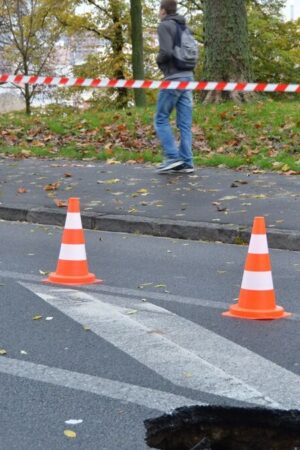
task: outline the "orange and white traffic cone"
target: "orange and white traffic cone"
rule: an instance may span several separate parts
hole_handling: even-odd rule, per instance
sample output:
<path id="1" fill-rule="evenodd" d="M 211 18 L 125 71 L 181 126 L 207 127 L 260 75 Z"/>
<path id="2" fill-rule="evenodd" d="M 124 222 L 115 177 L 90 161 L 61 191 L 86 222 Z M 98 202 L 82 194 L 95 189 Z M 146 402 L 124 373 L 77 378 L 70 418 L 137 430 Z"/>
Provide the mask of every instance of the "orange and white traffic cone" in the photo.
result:
<path id="1" fill-rule="evenodd" d="M 82 227 L 82 224 L 80 212 L 80 202 L 78 198 L 70 198 L 68 202 L 68 208 L 59 257 L 57 265 L 56 272 L 50 273 L 48 278 L 44 282 L 66 285 L 83 285 L 96 283 L 100 283 L 102 281 L 95 278 L 97 277 L 88 271 L 88 266 L 86 254 L 84 234 Z"/>
<path id="2" fill-rule="evenodd" d="M 278 319 L 290 316 L 291 314 L 284 311 L 282 307 L 276 305 L 275 293 L 273 283 L 266 231 L 265 221 L 264 217 L 255 217 L 245 267 L 238 303 L 231 306 L 229 311 L 223 313 L 224 316 L 246 319 Z"/>

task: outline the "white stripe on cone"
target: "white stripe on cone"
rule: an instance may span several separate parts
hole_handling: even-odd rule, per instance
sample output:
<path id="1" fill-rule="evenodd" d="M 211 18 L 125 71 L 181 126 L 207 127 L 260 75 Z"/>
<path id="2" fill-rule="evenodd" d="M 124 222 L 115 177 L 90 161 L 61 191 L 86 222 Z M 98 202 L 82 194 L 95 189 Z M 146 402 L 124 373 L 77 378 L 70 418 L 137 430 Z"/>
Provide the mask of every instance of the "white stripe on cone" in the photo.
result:
<path id="1" fill-rule="evenodd" d="M 62 260 L 82 261 L 87 259 L 86 255 L 85 244 L 61 244 L 60 254 L 59 255 L 59 259 Z"/>
<path id="2" fill-rule="evenodd" d="M 267 237 L 265 234 L 263 235 L 252 234 L 250 239 L 249 248 L 248 252 L 252 254 L 267 254 L 269 253 L 268 246 Z"/>
<path id="3" fill-rule="evenodd" d="M 265 291 L 269 290 L 273 290 L 273 284 L 272 273 L 271 271 L 263 272 L 254 272 L 246 271 L 245 269 L 244 273 L 241 288 L 246 290 Z"/>
<path id="4" fill-rule="evenodd" d="M 80 213 L 67 213 L 67 215 L 65 225 L 65 229 L 70 230 L 75 230 L 82 229 L 82 224 L 81 217 Z"/>

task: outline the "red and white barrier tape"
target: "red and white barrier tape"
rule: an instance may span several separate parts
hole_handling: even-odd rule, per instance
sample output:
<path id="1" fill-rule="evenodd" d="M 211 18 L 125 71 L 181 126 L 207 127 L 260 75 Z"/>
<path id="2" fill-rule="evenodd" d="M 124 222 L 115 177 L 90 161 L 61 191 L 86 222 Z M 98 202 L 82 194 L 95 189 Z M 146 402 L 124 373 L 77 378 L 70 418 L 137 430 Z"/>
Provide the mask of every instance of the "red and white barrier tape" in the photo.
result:
<path id="1" fill-rule="evenodd" d="M 119 80 L 99 79 L 79 78 L 30 76 L 18 75 L 0 74 L 0 83 L 6 83 L 40 85 L 68 87 L 73 86 L 81 87 L 120 88 L 165 89 L 182 89 L 204 91 L 233 91 L 256 92 L 287 92 L 291 93 L 300 92 L 300 84 L 283 84 L 261 83 L 225 82 L 208 82 L 204 81 L 200 82 L 176 81 L 162 81 L 140 80 Z"/>

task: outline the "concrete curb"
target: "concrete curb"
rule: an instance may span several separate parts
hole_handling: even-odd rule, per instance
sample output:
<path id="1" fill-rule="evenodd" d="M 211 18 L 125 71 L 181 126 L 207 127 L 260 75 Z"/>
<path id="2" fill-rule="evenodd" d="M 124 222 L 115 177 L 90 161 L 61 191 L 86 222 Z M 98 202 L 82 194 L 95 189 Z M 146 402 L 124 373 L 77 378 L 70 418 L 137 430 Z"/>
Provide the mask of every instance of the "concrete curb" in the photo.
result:
<path id="1" fill-rule="evenodd" d="M 142 234 L 160 237 L 218 242 L 241 245 L 248 244 L 251 231 L 249 227 L 244 227 L 239 225 L 199 222 L 176 220 L 158 219 L 146 217 L 123 215 L 114 215 L 86 213 L 81 213 L 83 228 L 93 230 Z M 64 226 L 65 222 L 66 212 L 54 211 L 49 208 L 14 208 L 3 205 L 0 208 L 0 219 L 10 221 L 17 221 L 49 225 Z M 300 231 L 296 230 L 281 230 L 272 228 L 268 230 L 268 242 L 270 248 L 296 251 L 300 251 Z"/>

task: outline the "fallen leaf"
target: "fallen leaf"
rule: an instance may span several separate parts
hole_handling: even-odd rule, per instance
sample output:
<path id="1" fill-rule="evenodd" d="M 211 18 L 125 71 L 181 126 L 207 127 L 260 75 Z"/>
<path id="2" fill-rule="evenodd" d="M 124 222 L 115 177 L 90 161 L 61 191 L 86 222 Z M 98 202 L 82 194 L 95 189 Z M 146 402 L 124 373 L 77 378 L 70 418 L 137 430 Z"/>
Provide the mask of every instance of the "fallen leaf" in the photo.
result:
<path id="1" fill-rule="evenodd" d="M 54 204 L 55 202 L 56 206 L 60 208 L 67 207 L 67 201 L 62 200 L 58 199 L 54 199 Z"/>
<path id="2" fill-rule="evenodd" d="M 60 184 L 59 182 L 54 182 L 56 183 L 51 183 L 44 186 L 44 190 L 46 191 L 50 191 L 57 190 L 59 188 Z"/>
<path id="3" fill-rule="evenodd" d="M 157 288 L 164 288 L 167 286 L 164 284 L 158 284 L 153 287 Z"/>
<path id="4" fill-rule="evenodd" d="M 219 201 L 232 200 L 238 198 L 237 196 L 226 196 L 224 197 L 218 200 L 221 200 Z"/>
<path id="5" fill-rule="evenodd" d="M 72 174 L 70 173 L 66 173 L 65 172 L 64 177 L 68 178 L 72 177 Z"/>
<path id="6" fill-rule="evenodd" d="M 64 435 L 69 438 L 76 438 L 76 432 L 75 432 L 71 430 L 64 430 Z"/>
<path id="7" fill-rule="evenodd" d="M 152 330 L 151 330 L 147 332 L 147 334 L 156 335 L 156 334 L 160 335 L 164 335 L 165 334 L 162 330 L 156 329 Z"/>
<path id="8" fill-rule="evenodd" d="M 126 315 L 132 315 L 137 313 L 139 311 L 137 310 L 130 310 L 126 312 Z"/>
<path id="9" fill-rule="evenodd" d="M 84 325 L 83 328 L 85 331 L 89 331 L 92 329 L 88 326 Z"/>
<path id="10" fill-rule="evenodd" d="M 22 187 L 20 187 L 19 189 L 18 187 L 17 193 L 24 194 L 22 193 L 27 193 L 28 192 L 26 188 Z"/>
<path id="11" fill-rule="evenodd" d="M 120 179 L 116 178 L 115 179 L 111 179 L 107 180 L 104 181 L 104 184 L 110 184 L 108 185 L 112 184 L 116 184 L 120 182 Z"/>
<path id="12" fill-rule="evenodd" d="M 183 372 L 183 376 L 187 378 L 190 378 L 194 375 L 190 372 Z"/>
<path id="13" fill-rule="evenodd" d="M 137 287 L 140 289 L 144 289 L 142 288 L 153 285 L 153 282 L 148 282 L 150 283 L 143 283 Z"/>
<path id="14" fill-rule="evenodd" d="M 256 194 L 258 195 L 253 195 L 252 198 L 263 199 L 267 198 L 267 195 L 261 194 Z"/>
<path id="15" fill-rule="evenodd" d="M 47 275 L 51 272 L 46 272 L 41 270 L 39 270 L 39 273 L 42 275 Z"/>
<path id="16" fill-rule="evenodd" d="M 41 315 L 37 315 L 33 317 L 32 320 L 41 320 L 42 318 L 42 316 Z"/>
<path id="17" fill-rule="evenodd" d="M 0 348 L 0 355 L 2 356 L 7 354 L 7 351 L 5 350 L 6 349 Z"/>
<path id="18" fill-rule="evenodd" d="M 21 152 L 20 152 L 22 156 L 27 157 L 31 156 L 31 154 L 32 154 L 30 150 L 21 150 Z"/>
<path id="19" fill-rule="evenodd" d="M 244 180 L 235 180 L 234 182 L 239 184 L 244 185 L 248 184 L 248 181 Z"/>
<path id="20" fill-rule="evenodd" d="M 116 160 L 113 158 L 109 159 L 107 159 L 106 162 L 106 164 L 113 165 L 121 164 L 121 162 Z"/>
<path id="21" fill-rule="evenodd" d="M 299 171 L 297 171 L 289 170 L 285 172 L 285 175 L 299 175 L 300 173 Z"/>

